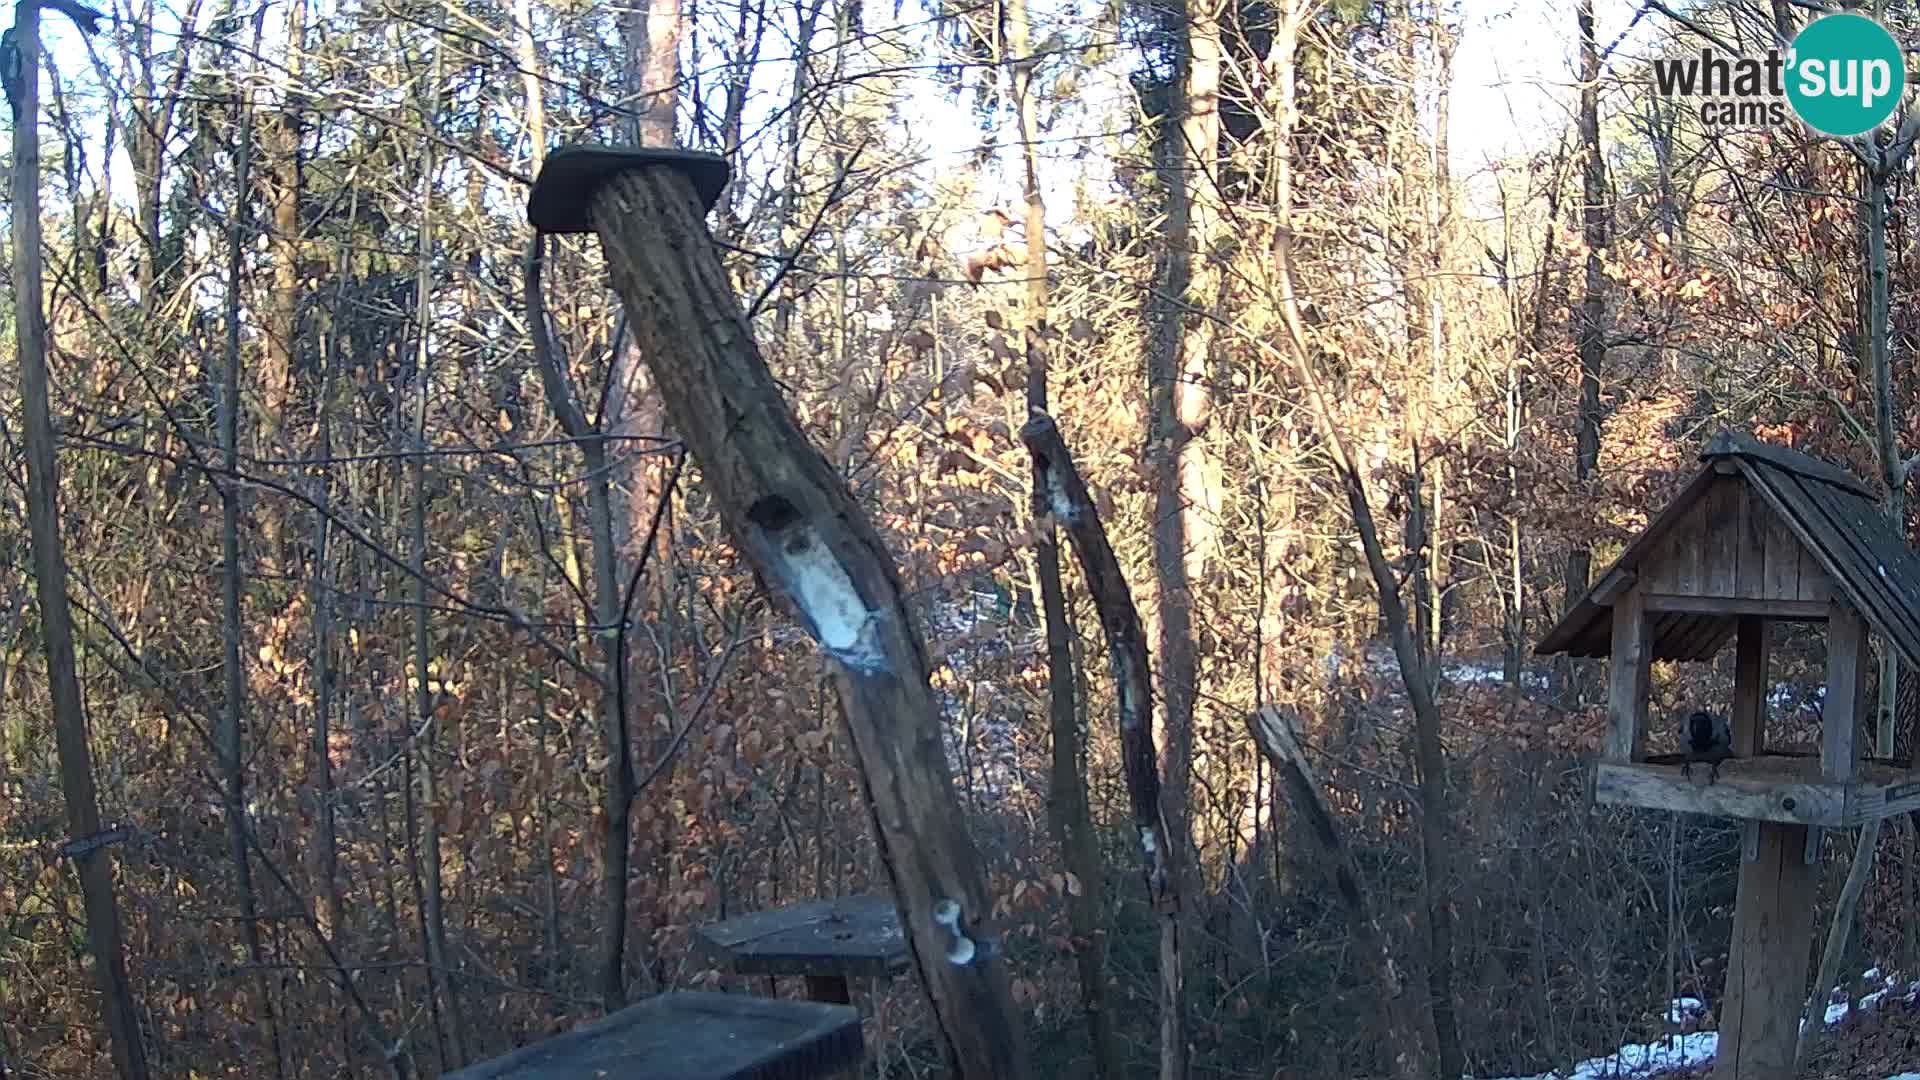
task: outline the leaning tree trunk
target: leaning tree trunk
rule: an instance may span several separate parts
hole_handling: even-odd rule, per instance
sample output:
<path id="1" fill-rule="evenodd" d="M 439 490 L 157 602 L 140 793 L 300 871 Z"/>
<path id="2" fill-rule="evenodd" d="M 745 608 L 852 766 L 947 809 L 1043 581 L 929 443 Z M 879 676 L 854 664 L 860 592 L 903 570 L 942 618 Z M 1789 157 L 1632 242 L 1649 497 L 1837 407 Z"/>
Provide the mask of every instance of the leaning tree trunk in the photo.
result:
<path id="1" fill-rule="evenodd" d="M 832 662 L 847 729 L 860 763 L 878 843 L 949 1068 L 956 1076 L 1023 1080 L 1028 1074 L 1023 1027 L 1009 994 L 1004 943 L 999 940 L 979 855 L 967 835 L 947 764 L 926 649 L 908 613 L 894 562 L 840 474 L 807 439 L 762 358 L 699 212 L 702 196 L 691 175 L 715 176 L 718 159 L 685 154 L 672 167 L 628 161 L 602 170 L 591 152 L 548 161 L 533 196 L 535 223 L 543 228 L 594 228 L 668 417 L 687 443 L 733 545 L 795 610 Z"/>
<path id="2" fill-rule="evenodd" d="M 67 569 L 59 522 L 55 440 L 51 417 L 42 275 L 42 238 L 39 190 L 39 4 L 19 3 L 12 35 L 18 64 L 6 88 L 14 119 L 11 207 L 12 269 L 17 352 L 20 361 L 28 523 L 61 779 L 71 841 L 95 841 L 91 847 L 75 846 L 74 858 L 83 898 L 87 933 L 115 1068 L 122 1080 L 144 1080 L 149 1075 L 136 1007 L 125 964 L 121 924 L 113 891 L 113 869 L 107 845 L 97 840 L 102 832 L 85 715 L 79 682 L 66 582 Z"/>

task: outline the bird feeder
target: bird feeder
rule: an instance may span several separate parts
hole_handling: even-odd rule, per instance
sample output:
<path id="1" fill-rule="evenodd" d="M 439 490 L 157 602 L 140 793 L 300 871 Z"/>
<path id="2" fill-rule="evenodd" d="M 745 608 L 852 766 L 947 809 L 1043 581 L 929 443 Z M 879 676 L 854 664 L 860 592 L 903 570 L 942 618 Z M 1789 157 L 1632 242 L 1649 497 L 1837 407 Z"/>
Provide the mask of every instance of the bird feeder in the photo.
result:
<path id="1" fill-rule="evenodd" d="M 1594 776 L 1594 797 L 1599 803 L 1727 817 L 1745 821 L 1744 849 L 1714 1080 L 1790 1077 L 1807 980 L 1820 829 L 1849 827 L 1920 808 L 1920 772 L 1857 752 L 1869 628 L 1909 665 L 1920 666 L 1920 557 L 1905 544 L 1865 483 L 1835 465 L 1742 434 L 1722 433 L 1699 455 L 1704 467 L 1542 640 L 1535 653 L 1609 658 L 1608 728 Z M 1721 765 L 1716 783 L 1682 776 L 1679 756 L 1647 754 L 1649 667 L 1653 660 L 1711 660 L 1731 638 L 1736 650 L 1735 689 L 1730 715 L 1733 758 Z M 1827 682 L 1818 754 L 1772 750 L 1767 745 L 1768 627 L 1771 622 L 1825 623 L 1828 632 Z M 1885 718 L 1881 741 L 1890 745 L 1890 718 Z"/>

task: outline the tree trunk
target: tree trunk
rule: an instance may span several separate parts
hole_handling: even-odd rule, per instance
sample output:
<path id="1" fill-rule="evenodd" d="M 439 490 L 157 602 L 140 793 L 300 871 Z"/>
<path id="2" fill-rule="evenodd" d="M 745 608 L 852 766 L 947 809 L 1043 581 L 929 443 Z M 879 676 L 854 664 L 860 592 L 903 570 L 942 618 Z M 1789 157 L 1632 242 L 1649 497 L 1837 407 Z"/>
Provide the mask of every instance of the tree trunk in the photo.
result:
<path id="1" fill-rule="evenodd" d="M 1036 462 L 1032 470 L 1031 513 L 1041 525 L 1035 546 L 1036 571 L 1042 599 L 1048 662 L 1049 713 L 1052 759 L 1049 816 L 1067 868 L 1080 883 L 1065 896 L 1083 1007 L 1086 1012 L 1095 1076 L 1103 1080 L 1119 1080 L 1122 1074 L 1117 1034 L 1107 1002 L 1104 931 L 1098 924 L 1104 876 L 1088 803 L 1071 642 L 1073 635 L 1064 589 L 1057 536 L 1049 510 L 1043 474 Z M 1027 377 L 1026 400 L 1029 416 L 1044 414 L 1048 406 L 1049 273 L 1044 203 L 1038 175 L 1037 148 L 1038 137 L 1030 22 L 1027 0 L 1006 0 L 1013 94 L 1021 133 L 1026 209 L 1026 293 L 1022 324 Z"/>
<path id="2" fill-rule="evenodd" d="M 43 291 L 38 92 L 40 59 L 39 4 L 19 4 L 12 33 L 17 57 L 17 84 L 8 88 L 13 117 L 13 166 L 10 174 L 12 263 L 17 354 L 20 360 L 28 523 L 69 838 L 75 841 L 95 838 L 102 832 L 84 709 L 78 677 L 66 581 L 67 569 L 59 522 L 55 437 L 51 416 Z M 98 845 L 73 856 L 83 896 L 88 939 L 115 1068 L 121 1080 L 146 1080 L 148 1069 L 136 1006 L 125 966 L 121 925 L 113 890 L 113 868 L 107 845 Z"/>
<path id="3" fill-rule="evenodd" d="M 834 666 L 847 729 L 860 762 L 882 863 L 888 872 L 949 1068 L 959 1077 L 1027 1077 L 1024 1030 L 1008 992 L 1004 947 L 997 936 L 979 855 L 965 832 L 942 747 L 926 652 L 905 606 L 894 562 L 841 477 L 806 438 L 761 357 L 699 212 L 698 195 L 688 179 L 671 168 L 628 170 L 608 179 L 591 199 L 591 215 L 636 337 L 676 429 L 681 431 L 736 550 L 795 608 Z"/>
<path id="4" fill-rule="evenodd" d="M 1353 517 L 1415 719 L 1421 820 L 1422 859 L 1428 913 L 1429 987 L 1437 1053 L 1459 1055 L 1452 991 L 1451 925 L 1444 885 L 1449 828 L 1445 788 L 1445 758 L 1440 736 L 1440 717 L 1430 681 L 1398 590 L 1398 581 L 1386 558 L 1361 472 L 1318 374 L 1299 309 L 1292 265 L 1291 196 L 1291 152 L 1283 149 L 1278 165 L 1274 256 L 1278 305 L 1286 331 L 1281 355 L 1287 359 L 1307 399 L 1309 410 L 1329 451 Z M 1292 41 L 1305 14 L 1294 8 L 1280 18 L 1275 50 Z M 1293 115 L 1293 67 L 1287 64 L 1278 72 L 1287 82 L 1277 92 L 1285 107 L 1279 113 L 1290 121 Z M 1291 129 L 1284 125 L 1279 135 L 1283 148 L 1289 144 Z M 1461 1070 L 1442 1066 L 1438 1075 L 1458 1076 Z"/>
<path id="5" fill-rule="evenodd" d="M 1168 1045 L 1184 1050 L 1184 1041 L 1165 1042 L 1178 1034 L 1179 1003 L 1168 998 L 1178 990 L 1177 980 L 1167 974 L 1181 968 L 1181 901 L 1183 848 L 1169 839 L 1168 797 L 1159 774 L 1151 723 L 1152 684 L 1145 636 L 1134 600 L 1085 485 L 1053 420 L 1044 413 L 1034 414 L 1020 434 L 1032 457 L 1040 487 L 1047 493 L 1047 507 L 1069 534 L 1107 639 L 1122 754 L 1134 824 L 1143 852 L 1148 897 L 1159 923 L 1162 1001 L 1162 1073 L 1169 1067 Z"/>
<path id="6" fill-rule="evenodd" d="M 1208 317 L 1187 317 L 1188 310 L 1212 311 L 1222 279 L 1211 250 L 1221 221 L 1218 162 L 1220 136 L 1219 97 L 1223 53 L 1218 0 L 1186 0 L 1178 68 L 1182 83 L 1175 108 L 1162 122 L 1160 165 L 1168 186 L 1167 248 L 1152 309 L 1155 321 L 1147 359 L 1151 417 L 1149 457 L 1155 468 L 1154 528 L 1155 622 L 1162 728 L 1163 804 L 1174 866 L 1190 873 L 1193 836 L 1189 800 L 1198 666 L 1193 629 L 1193 586 L 1209 553 L 1216 516 L 1203 438 L 1211 409 L 1209 372 L 1214 329 Z M 1175 934 L 1162 942 L 1160 1080 L 1184 1080 L 1189 1067 L 1182 964 Z M 1176 894 L 1195 904 L 1199 892 L 1187 881 L 1175 883 Z M 1178 919 L 1190 923 L 1196 912 L 1186 911 Z"/>
<path id="7" fill-rule="evenodd" d="M 1593 0 L 1579 0 L 1576 13 L 1580 45 L 1580 96 L 1578 124 L 1582 145 L 1582 208 L 1583 238 L 1586 249 L 1584 293 L 1575 324 L 1575 340 L 1580 366 L 1580 394 L 1577 419 L 1575 470 L 1576 490 L 1589 497 L 1599 454 L 1601 414 L 1599 394 L 1601 373 L 1606 354 L 1605 327 L 1607 304 L 1607 281 L 1603 267 L 1603 254 L 1610 241 L 1610 208 L 1607 201 L 1605 162 L 1600 141 L 1598 101 L 1601 66 L 1595 31 Z M 1564 603 L 1568 606 L 1587 591 L 1591 570 L 1591 548 L 1584 542 L 1577 542 L 1568 557 L 1564 583 Z"/>
<path id="8" fill-rule="evenodd" d="M 240 490 L 233 480 L 240 472 L 239 432 L 241 360 L 240 335 L 241 297 L 249 216 L 245 199 L 229 220 L 227 292 L 225 300 L 225 368 L 219 412 L 220 439 L 225 466 L 230 474 L 220 486 L 222 510 L 223 655 L 224 695 L 220 735 L 225 811 L 235 878 L 242 936 L 254 977 L 256 1004 L 266 1028 L 276 1076 L 286 1075 L 275 1009 L 265 972 L 248 839 L 243 720 L 246 695 L 241 604 L 242 580 L 239 538 Z M 240 192 L 248 189 L 254 140 L 254 111 L 251 93 L 239 95 L 235 185 Z"/>
<path id="9" fill-rule="evenodd" d="M 1256 743 L 1286 785 L 1331 867 L 1331 876 L 1348 921 L 1357 954 L 1372 969 L 1380 1005 L 1383 1042 L 1391 1076 L 1399 1080 L 1425 1080 L 1427 1076 L 1416 999 L 1408 993 L 1408 982 L 1395 962 L 1389 942 L 1362 888 L 1359 868 L 1338 827 L 1322 787 L 1305 756 L 1287 719 L 1270 704 L 1249 715 L 1248 724 Z"/>
<path id="10" fill-rule="evenodd" d="M 423 144 L 416 294 L 416 404 L 412 433 L 415 453 L 410 456 L 411 522 L 414 579 L 413 658 L 415 736 L 421 800 L 425 809 L 422 833 L 424 912 L 429 977 L 432 992 L 443 1004 L 448 1023 L 450 1067 L 458 1068 L 468 1061 L 468 1037 L 447 947 L 442 877 L 441 822 L 446 808 L 437 773 L 436 751 L 438 722 L 429 673 L 432 658 L 430 634 L 426 520 L 428 496 L 425 475 L 428 403 L 431 389 L 432 363 L 428 333 L 432 312 L 432 201 L 434 189 L 434 145 L 430 142 Z M 436 105 L 443 53 L 436 48 L 430 99 Z"/>

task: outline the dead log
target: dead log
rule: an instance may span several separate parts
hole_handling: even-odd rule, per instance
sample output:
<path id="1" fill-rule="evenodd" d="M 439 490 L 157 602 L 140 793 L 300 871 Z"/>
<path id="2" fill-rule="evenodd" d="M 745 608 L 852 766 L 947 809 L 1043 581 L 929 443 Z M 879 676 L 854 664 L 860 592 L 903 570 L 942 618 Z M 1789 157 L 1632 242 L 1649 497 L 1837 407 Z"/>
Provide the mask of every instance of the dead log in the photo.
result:
<path id="1" fill-rule="evenodd" d="M 1286 718 L 1270 704 L 1249 715 L 1248 726 L 1258 747 L 1283 779 L 1293 803 L 1303 815 L 1328 864 L 1358 954 L 1372 970 L 1377 985 L 1390 1074 L 1400 1080 L 1420 1080 L 1425 1075 L 1423 1042 L 1404 974 L 1397 965 L 1362 885 L 1358 865 L 1335 821 L 1324 791 Z"/>
<path id="2" fill-rule="evenodd" d="M 952 1072 L 970 1080 L 1021 1080 L 1028 1075 L 1022 1026 L 1017 1019 L 979 857 L 967 832 L 948 772 L 926 650 L 904 606 L 895 563 L 843 480 L 802 431 L 761 356 L 703 219 L 727 178 L 725 161 L 709 154 L 571 147 L 550 155 L 530 197 L 529 218 L 542 231 L 596 231 L 603 244 L 610 273 L 674 429 L 681 432 L 734 544 L 773 592 L 787 599 L 835 666 L 846 724 L 859 761 L 883 859 Z"/>
<path id="3" fill-rule="evenodd" d="M 1044 492 L 1048 509 L 1071 540 L 1107 640 L 1109 664 L 1115 685 L 1117 716 L 1131 807 L 1142 848 L 1149 897 L 1160 920 L 1161 1036 L 1163 1046 L 1181 1039 L 1183 952 L 1179 935 L 1178 852 L 1168 839 L 1169 831 L 1161 800 L 1161 780 L 1151 724 L 1152 692 L 1148 651 L 1137 608 L 1092 500 L 1053 419 L 1037 412 L 1022 429 L 1022 438 L 1034 461 L 1038 487 Z"/>

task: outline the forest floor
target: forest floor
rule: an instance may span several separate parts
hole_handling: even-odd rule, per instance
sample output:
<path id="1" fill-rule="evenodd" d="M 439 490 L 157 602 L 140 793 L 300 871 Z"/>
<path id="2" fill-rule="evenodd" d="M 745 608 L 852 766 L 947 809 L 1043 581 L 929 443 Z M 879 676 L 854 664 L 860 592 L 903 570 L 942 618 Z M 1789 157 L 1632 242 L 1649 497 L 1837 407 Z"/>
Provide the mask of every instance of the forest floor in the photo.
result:
<path id="1" fill-rule="evenodd" d="M 1827 1016 L 1831 1033 L 1800 1075 L 1801 1080 L 1920 1080 L 1920 1051 L 1920 982 L 1898 983 L 1888 979 L 1884 989 L 1863 997 L 1860 1008 L 1851 1012 L 1845 1003 L 1829 1005 Z M 1567 1069 L 1512 1080 L 1682 1080 L 1712 1075 L 1718 1032 L 1694 1030 L 1649 1043 L 1622 1046 L 1615 1053 L 1587 1060 Z M 1695 1022 L 1713 1023 L 1698 1000 L 1685 997 L 1674 1002 L 1673 1020 L 1691 1029 Z M 1869 982 L 1880 979 L 1877 969 L 1863 977 Z"/>

